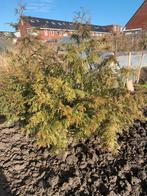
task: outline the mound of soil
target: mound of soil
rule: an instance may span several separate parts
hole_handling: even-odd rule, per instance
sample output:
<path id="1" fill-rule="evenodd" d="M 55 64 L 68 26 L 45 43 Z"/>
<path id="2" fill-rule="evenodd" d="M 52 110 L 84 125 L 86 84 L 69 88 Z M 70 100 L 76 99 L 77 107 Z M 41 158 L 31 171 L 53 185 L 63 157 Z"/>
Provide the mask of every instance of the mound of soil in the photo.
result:
<path id="1" fill-rule="evenodd" d="M 119 153 L 116 155 L 112 155 L 111 153 L 103 151 L 100 142 L 99 137 L 96 135 L 85 141 L 69 147 L 68 151 L 57 156 L 51 156 L 48 149 L 38 149 L 33 146 L 33 142 L 23 137 L 17 126 L 11 127 L 0 126 L 0 195 L 3 196 L 15 195 L 28 196 L 75 196 L 129 196 L 143 196 L 147 195 L 147 122 L 136 121 L 133 127 L 130 128 L 129 132 L 119 136 L 118 140 L 121 147 Z"/>

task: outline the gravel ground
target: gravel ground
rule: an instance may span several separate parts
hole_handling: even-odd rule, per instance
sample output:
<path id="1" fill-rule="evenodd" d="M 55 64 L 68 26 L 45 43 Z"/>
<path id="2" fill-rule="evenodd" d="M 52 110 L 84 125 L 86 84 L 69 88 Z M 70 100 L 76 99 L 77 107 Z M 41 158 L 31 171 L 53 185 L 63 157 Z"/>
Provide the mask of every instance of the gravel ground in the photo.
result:
<path id="1" fill-rule="evenodd" d="M 0 196 L 9 196 L 13 195 L 30 196 L 75 196 L 147 196 L 147 122 L 136 121 L 129 131 L 120 136 L 118 140 L 121 146 L 120 152 L 116 155 L 104 151 L 101 146 L 99 138 L 97 135 L 92 136 L 90 139 L 69 147 L 68 151 L 57 156 L 51 156 L 48 149 L 37 149 L 30 140 L 26 139 L 20 132 L 17 126 L 6 127 L 1 123 L 0 128 Z"/>

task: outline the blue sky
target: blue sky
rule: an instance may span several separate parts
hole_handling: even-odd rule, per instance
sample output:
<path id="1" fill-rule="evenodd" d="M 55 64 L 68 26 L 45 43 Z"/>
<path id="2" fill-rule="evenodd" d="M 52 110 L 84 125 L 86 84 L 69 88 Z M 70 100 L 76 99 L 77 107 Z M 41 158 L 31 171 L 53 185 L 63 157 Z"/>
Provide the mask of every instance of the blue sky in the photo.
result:
<path id="1" fill-rule="evenodd" d="M 89 14 L 91 18 L 91 22 L 92 24 L 101 25 L 118 24 L 124 26 L 130 18 L 138 8 L 143 2 L 145 0 L 21 0 L 22 1 L 26 4 L 27 9 L 24 14 L 26 15 L 40 17 L 70 21 L 72 21 L 73 17 L 75 11 L 79 11 L 81 6 L 82 7 L 89 13 Z M 14 22 L 17 21 L 17 17 L 15 13 L 15 9 L 20 1 L 20 0 L 1 0 L 0 9 L 0 31 L 10 31 L 14 30 L 6 23 Z"/>

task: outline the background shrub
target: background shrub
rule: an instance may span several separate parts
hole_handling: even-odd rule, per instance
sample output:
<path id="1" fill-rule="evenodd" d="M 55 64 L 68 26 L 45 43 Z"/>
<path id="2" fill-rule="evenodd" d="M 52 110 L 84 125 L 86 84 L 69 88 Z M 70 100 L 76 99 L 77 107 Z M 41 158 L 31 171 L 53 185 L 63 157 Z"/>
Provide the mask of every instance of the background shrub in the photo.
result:
<path id="1" fill-rule="evenodd" d="M 95 41 L 89 38 L 80 41 L 80 43 L 71 44 L 64 46 L 64 53 L 60 54 L 60 52 L 52 49 L 46 44 L 40 43 L 37 39 L 25 38 L 17 47 L 17 49 L 6 54 L 8 65 L 0 71 L 0 113 L 6 115 L 9 121 L 17 121 L 21 122 L 23 132 L 28 136 L 35 136 L 37 145 L 45 147 L 51 145 L 54 150 L 59 150 L 65 148 L 68 144 L 71 138 L 75 140 L 85 138 L 97 131 L 102 140 L 104 146 L 113 151 L 118 150 L 117 138 L 117 134 L 124 129 L 126 130 L 133 123 L 134 119 L 140 118 L 144 118 L 141 110 L 144 105 L 146 100 L 144 95 L 138 92 L 132 94 L 125 89 L 121 71 L 118 67 L 113 56 L 100 63 L 100 58 L 97 52 L 98 45 Z"/>

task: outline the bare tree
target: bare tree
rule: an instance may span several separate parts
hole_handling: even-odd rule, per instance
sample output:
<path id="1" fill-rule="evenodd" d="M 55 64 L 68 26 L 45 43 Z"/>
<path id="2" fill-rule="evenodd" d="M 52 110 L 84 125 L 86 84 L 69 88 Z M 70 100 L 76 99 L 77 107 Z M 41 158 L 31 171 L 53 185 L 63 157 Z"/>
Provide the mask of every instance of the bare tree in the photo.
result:
<path id="1" fill-rule="evenodd" d="M 24 0 L 20 0 L 16 9 L 15 10 L 16 15 L 20 18 L 24 13 L 24 12 L 26 9 L 26 4 Z"/>
<path id="2" fill-rule="evenodd" d="M 78 44 L 79 44 L 81 40 L 88 39 L 91 37 L 91 31 L 90 16 L 89 16 L 87 11 L 83 8 L 81 8 L 80 11 L 75 12 L 75 14 L 73 18 L 73 24 L 75 31 L 72 35 L 72 38 L 75 39 Z"/>
<path id="3" fill-rule="evenodd" d="M 15 9 L 15 13 L 18 18 L 17 17 L 17 22 L 13 23 L 15 22 L 6 23 L 9 25 L 17 31 L 18 29 L 18 22 L 21 16 L 23 16 L 24 12 L 26 9 L 26 5 L 24 1 L 25 0 L 20 0 L 18 3 L 17 7 Z"/>

